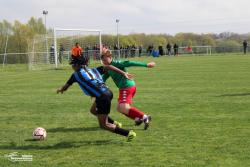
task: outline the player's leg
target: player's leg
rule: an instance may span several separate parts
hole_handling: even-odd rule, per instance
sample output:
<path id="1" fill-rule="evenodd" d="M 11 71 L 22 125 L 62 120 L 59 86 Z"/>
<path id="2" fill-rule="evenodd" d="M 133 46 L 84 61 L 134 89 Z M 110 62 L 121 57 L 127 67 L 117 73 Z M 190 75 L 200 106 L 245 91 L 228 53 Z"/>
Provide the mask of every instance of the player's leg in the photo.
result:
<path id="1" fill-rule="evenodd" d="M 120 135 L 127 137 L 127 141 L 131 141 L 132 140 L 136 137 L 136 133 L 132 130 L 127 130 L 119 127 L 115 125 L 108 122 L 108 115 L 103 114 L 99 114 L 97 115 L 100 127 L 104 129 Z"/>
<path id="2" fill-rule="evenodd" d="M 122 127 L 122 123 L 118 122 L 119 121 L 114 121 L 113 119 L 108 116 L 107 120 L 108 118 L 108 123 L 114 124 L 121 128 Z M 90 111 L 93 115 L 97 116 L 97 113 L 96 102 L 94 102 L 91 107 L 90 110 Z"/>
<path id="3" fill-rule="evenodd" d="M 142 124 L 143 122 L 144 124 L 144 129 L 147 130 L 149 126 L 149 124 L 151 120 L 152 119 L 150 115 L 146 115 L 145 113 L 141 111 L 137 108 L 135 107 L 131 107 L 130 104 L 126 103 L 122 103 L 118 104 L 118 108 L 117 106 L 119 112 L 122 113 L 128 117 L 134 120 L 135 121 L 135 125 L 138 126 Z"/>
<path id="4" fill-rule="evenodd" d="M 144 129 L 147 129 L 151 120 L 151 116 L 146 115 L 145 113 L 141 111 L 137 108 L 133 107 L 131 107 L 132 102 L 132 98 L 133 98 L 136 92 L 136 86 L 124 89 L 121 89 L 120 91 L 118 103 L 117 110 L 121 113 L 122 113 L 128 117 L 134 120 L 136 125 L 139 125 L 144 122 L 145 124 Z"/>
<path id="5" fill-rule="evenodd" d="M 96 103 L 97 113 L 98 120 L 100 127 L 107 130 L 115 133 L 121 135 L 128 137 L 128 141 L 132 140 L 136 135 L 136 133 L 135 132 L 124 129 L 123 129 L 119 127 L 114 124 L 108 122 L 108 114 L 110 113 L 111 105 L 111 101 L 113 96 L 111 91 L 108 94 L 103 97 L 99 98 L 96 99 Z"/>
<path id="6" fill-rule="evenodd" d="M 145 114 L 141 111 L 133 107 L 131 107 L 132 102 L 132 98 L 133 98 L 136 92 L 136 88 L 135 86 L 133 87 L 126 88 L 124 89 L 120 89 L 119 97 L 118 102 L 117 109 L 120 113 L 124 114 L 130 118 L 134 120 L 137 118 L 142 119 Z"/>
<path id="7" fill-rule="evenodd" d="M 106 130 L 112 131 L 112 133 L 115 129 L 116 127 L 117 126 L 111 123 L 109 123 L 108 119 L 108 115 L 102 114 L 97 114 L 97 116 L 100 127 Z"/>

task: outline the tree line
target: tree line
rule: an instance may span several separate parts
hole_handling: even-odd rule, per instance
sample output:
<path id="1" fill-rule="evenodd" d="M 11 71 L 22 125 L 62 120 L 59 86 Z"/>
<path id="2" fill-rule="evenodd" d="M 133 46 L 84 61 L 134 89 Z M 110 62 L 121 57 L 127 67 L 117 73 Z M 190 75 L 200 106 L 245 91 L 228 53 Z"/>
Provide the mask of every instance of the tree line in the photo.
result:
<path id="1" fill-rule="evenodd" d="M 224 48 L 232 48 L 241 47 L 243 40 L 250 41 L 250 33 L 244 34 L 240 34 L 229 32 L 223 32 L 218 34 L 212 33 L 207 34 L 185 33 L 178 33 L 174 35 L 164 34 L 143 34 L 145 33 L 136 34 L 120 35 L 120 45 L 126 47 L 124 46 L 131 45 L 142 46 L 146 48 L 151 45 L 156 47 L 161 46 L 165 47 L 168 42 L 172 44 L 176 43 L 180 46 L 201 46 L 208 45 L 213 47 Z M 29 48 L 30 41 L 34 38 L 35 35 L 42 35 L 46 33 L 45 25 L 44 24 L 42 18 L 37 18 L 31 17 L 26 24 L 16 20 L 14 23 L 9 22 L 6 20 L 0 21 L 0 54 L 4 53 L 7 39 L 8 37 L 8 42 L 7 53 L 23 53 L 28 52 Z M 102 37 L 102 43 L 109 46 L 113 46 L 117 44 L 117 39 L 116 35 L 104 34 Z M 52 32 L 52 28 L 46 31 L 50 33 Z"/>
<path id="2" fill-rule="evenodd" d="M 46 31 L 42 18 L 38 18 L 31 17 L 29 21 L 26 23 L 21 23 L 21 22 L 17 20 L 12 23 L 8 22 L 7 20 L 3 20 L 0 24 L 0 53 L 4 53 L 5 48 L 6 44 L 6 41 L 8 41 L 7 46 L 7 52 L 10 53 L 23 53 L 27 52 L 28 48 L 29 41 L 36 35 L 39 34 L 45 34 Z"/>

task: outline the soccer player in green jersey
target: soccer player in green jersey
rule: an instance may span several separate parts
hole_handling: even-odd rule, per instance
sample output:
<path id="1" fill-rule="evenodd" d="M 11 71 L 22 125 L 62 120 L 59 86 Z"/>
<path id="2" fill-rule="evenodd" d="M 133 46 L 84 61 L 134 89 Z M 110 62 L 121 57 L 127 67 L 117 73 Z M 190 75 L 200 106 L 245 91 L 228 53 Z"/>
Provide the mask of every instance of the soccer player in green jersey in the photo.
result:
<path id="1" fill-rule="evenodd" d="M 151 120 L 151 116 L 144 113 L 138 109 L 134 107 L 130 106 L 132 105 L 132 99 L 134 96 L 136 92 L 136 88 L 134 80 L 130 80 L 119 74 L 112 71 L 108 70 L 103 76 L 104 83 L 110 76 L 112 78 L 116 85 L 119 89 L 119 97 L 118 101 L 117 110 L 121 113 L 134 120 L 135 120 L 135 125 L 139 125 L 144 122 L 144 129 L 146 130 L 149 126 L 149 124 Z M 127 67 L 137 66 L 142 67 L 152 68 L 156 65 L 155 64 L 154 62 L 146 63 L 131 61 L 117 61 L 112 59 L 112 55 L 110 51 L 106 51 L 106 52 L 102 54 L 101 58 L 104 65 L 111 65 L 125 72 L 127 72 Z"/>
<path id="2" fill-rule="evenodd" d="M 127 137 L 127 141 L 131 141 L 132 140 L 136 137 L 136 133 L 131 130 L 127 130 L 120 127 L 116 125 L 112 119 L 109 116 L 110 111 L 111 107 L 111 103 L 113 96 L 113 94 L 111 90 L 105 85 L 101 75 L 105 73 L 105 69 L 108 68 L 109 70 L 113 70 L 123 75 L 129 79 L 129 75 L 118 69 L 112 66 L 113 65 L 104 67 L 105 66 L 103 66 L 91 69 L 87 67 L 88 63 L 88 59 L 84 57 L 80 57 L 76 58 L 74 58 L 71 62 L 74 72 L 66 83 L 66 84 L 57 90 L 57 93 L 62 93 L 62 94 L 74 83 L 78 83 L 84 94 L 88 96 L 96 98 L 95 99 L 95 106 L 96 104 L 95 113 L 93 113 L 97 116 L 100 127 L 104 129 L 120 135 L 125 136 Z"/>

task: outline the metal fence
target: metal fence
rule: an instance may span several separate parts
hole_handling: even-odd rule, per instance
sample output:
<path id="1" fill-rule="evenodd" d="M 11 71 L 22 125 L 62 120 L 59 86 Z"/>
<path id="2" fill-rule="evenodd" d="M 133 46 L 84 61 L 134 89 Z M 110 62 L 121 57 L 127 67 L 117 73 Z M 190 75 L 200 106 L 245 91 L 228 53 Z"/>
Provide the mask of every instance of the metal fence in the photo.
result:
<path id="1" fill-rule="evenodd" d="M 51 64 L 51 65 L 55 64 L 55 54 L 52 52 L 31 52 L 27 53 L 10 53 L 0 54 L 0 61 L 2 64 L 3 68 L 7 66 L 7 65 L 18 64 L 23 64 L 28 66 L 29 67 L 34 65 L 35 66 L 38 64 Z M 243 47 L 193 47 L 191 52 L 186 49 L 186 47 L 179 47 L 178 51 L 180 56 L 191 55 L 203 55 L 226 54 L 243 54 Z M 144 48 L 145 49 L 131 49 L 111 50 L 112 55 L 116 59 L 124 59 L 136 57 L 147 56 L 155 56 L 154 54 L 158 55 L 157 56 L 161 56 L 168 55 L 167 50 L 168 49 L 164 48 L 160 55 L 159 50 L 157 49 L 148 50 Z M 61 66 L 63 65 L 67 65 L 71 58 L 71 51 L 65 51 L 61 52 L 58 52 L 58 61 Z M 100 54 L 99 50 L 88 50 L 83 53 L 84 55 L 89 57 L 91 61 L 99 61 L 100 59 Z M 170 56 L 175 54 L 174 53 L 174 49 L 171 49 L 171 53 Z M 248 46 L 247 50 L 247 54 L 250 53 L 250 49 Z"/>

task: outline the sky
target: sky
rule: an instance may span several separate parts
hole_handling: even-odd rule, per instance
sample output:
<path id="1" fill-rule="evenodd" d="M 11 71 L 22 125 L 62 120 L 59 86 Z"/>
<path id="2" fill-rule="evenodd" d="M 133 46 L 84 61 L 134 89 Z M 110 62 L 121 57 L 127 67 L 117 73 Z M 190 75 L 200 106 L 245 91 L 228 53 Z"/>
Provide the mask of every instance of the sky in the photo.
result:
<path id="1" fill-rule="evenodd" d="M 239 33 L 250 33 L 250 0 L 166 0 L 0 0 L 0 21 L 4 19 L 13 22 L 14 20 L 18 20 L 24 23 L 28 21 L 32 16 L 44 18 L 41 11 L 46 10 L 48 11 L 47 20 L 48 27 L 73 28 L 98 29 L 102 30 L 105 33 L 116 34 L 116 19 L 120 19 L 119 26 L 119 33 L 124 34 L 136 33 L 157 34 L 164 33 L 173 35 L 180 32 L 207 33 L 218 33 L 227 31 Z"/>

